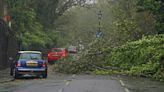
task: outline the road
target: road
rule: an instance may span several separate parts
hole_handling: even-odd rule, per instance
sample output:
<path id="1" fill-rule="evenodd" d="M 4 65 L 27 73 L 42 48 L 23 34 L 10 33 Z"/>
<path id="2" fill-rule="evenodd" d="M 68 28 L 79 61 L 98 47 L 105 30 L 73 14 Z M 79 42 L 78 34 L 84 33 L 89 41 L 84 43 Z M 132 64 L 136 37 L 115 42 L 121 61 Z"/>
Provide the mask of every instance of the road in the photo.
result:
<path id="1" fill-rule="evenodd" d="M 47 79 L 45 79 L 34 77 L 23 78 L 10 81 L 2 83 L 0 83 L 0 92 L 163 92 L 164 88 L 163 82 L 159 82 L 148 79 L 131 77 L 121 76 L 112 76 L 94 75 L 78 75 L 72 74 L 74 75 L 59 74 L 52 72 L 50 68 L 49 70 L 49 74 Z"/>

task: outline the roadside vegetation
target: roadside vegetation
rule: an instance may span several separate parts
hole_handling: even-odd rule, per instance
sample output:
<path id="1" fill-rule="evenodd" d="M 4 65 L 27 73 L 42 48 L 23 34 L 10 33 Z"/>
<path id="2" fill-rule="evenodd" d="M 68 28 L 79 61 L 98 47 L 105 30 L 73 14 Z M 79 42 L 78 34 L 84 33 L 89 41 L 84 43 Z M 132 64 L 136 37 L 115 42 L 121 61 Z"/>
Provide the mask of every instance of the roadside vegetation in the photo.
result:
<path id="1" fill-rule="evenodd" d="M 54 69 L 58 72 L 67 73 L 90 73 L 107 75 L 110 74 L 125 74 L 131 76 L 149 77 L 154 78 L 160 80 L 164 80 L 164 75 L 163 71 L 164 67 L 163 65 L 164 49 L 164 37 L 163 33 L 162 22 L 158 20 L 159 16 L 161 21 L 164 17 L 161 12 L 162 6 L 163 6 L 162 1 L 158 0 L 159 1 L 153 0 L 125 0 L 120 0 L 108 2 L 107 4 L 105 0 L 103 2 L 99 2 L 98 6 L 95 5 L 81 8 L 73 9 L 73 13 L 77 14 L 77 15 L 72 16 L 78 20 L 70 20 L 75 22 L 69 22 L 69 25 L 74 25 L 70 23 L 74 23 L 78 24 L 77 26 L 73 26 L 74 28 L 65 25 L 68 32 L 70 27 L 70 34 L 74 33 L 75 34 L 84 34 L 77 37 L 83 40 L 82 41 L 86 43 L 85 48 L 86 48 L 78 61 L 70 58 L 66 59 L 67 60 L 57 62 Z M 84 22 L 86 21 L 86 15 L 88 19 L 97 18 L 94 15 L 95 12 L 100 6 L 103 11 L 103 19 L 101 20 L 103 28 L 101 28 L 105 35 L 101 38 L 96 38 L 94 33 L 96 33 L 96 24 L 95 26 L 96 21 L 90 21 Z M 77 30 L 79 31 L 73 31 L 72 29 Z M 74 41 L 78 39 L 73 38 Z M 79 15 L 83 12 L 82 16 Z M 85 38 L 89 36 L 89 39 Z M 84 15 L 85 18 L 83 19 Z"/>
<path id="2" fill-rule="evenodd" d="M 150 77 L 158 79 L 164 80 L 164 38 L 164 12 L 163 14 L 164 0 L 91 0 L 90 2 L 87 0 L 6 0 L 7 5 L 9 9 L 9 13 L 12 17 L 12 30 L 21 46 L 21 50 L 36 50 L 45 51 L 45 52 L 53 47 L 67 47 L 71 45 L 77 46 L 80 44 L 84 45 L 85 49 L 81 53 L 77 59 L 70 57 L 64 60 L 58 61 L 54 66 L 54 70 L 58 72 L 67 73 L 84 73 L 107 74 L 124 74 L 136 76 Z M 100 27 L 103 36 L 99 38 L 96 38 L 96 33 Z M 102 17 L 100 21 L 98 18 L 98 13 L 101 9 Z"/>
<path id="3" fill-rule="evenodd" d="M 124 45 L 118 47 L 112 48 L 110 48 L 110 47 L 97 50 L 97 47 L 94 46 L 100 43 L 98 41 L 91 46 L 89 51 L 82 56 L 79 60 L 75 60 L 70 57 L 68 59 L 57 62 L 54 69 L 59 72 L 66 73 L 91 73 L 107 75 L 110 74 L 122 74 L 145 77 L 150 77 L 152 78 L 164 80 L 164 71 L 163 73 L 164 65 L 164 35 L 155 35 L 157 36 L 152 36 L 144 37 L 141 39 L 137 41 L 131 42 L 129 42 Z"/>
<path id="4" fill-rule="evenodd" d="M 8 12 L 11 17 L 12 21 L 12 26 L 11 28 L 14 33 L 14 34 L 16 37 L 20 46 L 20 50 L 37 50 L 46 51 L 46 50 L 56 46 L 61 46 L 61 44 L 57 42 L 63 34 L 59 31 L 61 30 L 57 30 L 55 25 L 54 23 L 59 17 L 63 15 L 65 11 L 74 6 L 79 5 L 79 6 L 84 4 L 85 2 L 85 0 L 66 0 L 68 1 L 62 0 L 3 0 L 5 3 L 8 9 Z"/>

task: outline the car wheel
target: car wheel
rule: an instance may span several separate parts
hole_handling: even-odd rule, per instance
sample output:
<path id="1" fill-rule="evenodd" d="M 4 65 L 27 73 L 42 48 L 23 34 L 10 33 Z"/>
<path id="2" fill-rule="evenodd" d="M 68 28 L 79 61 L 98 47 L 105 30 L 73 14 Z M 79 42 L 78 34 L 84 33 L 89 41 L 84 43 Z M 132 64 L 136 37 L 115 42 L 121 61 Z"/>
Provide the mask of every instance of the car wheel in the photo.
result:
<path id="1" fill-rule="evenodd" d="M 19 78 L 19 74 L 17 74 L 15 68 L 13 71 L 13 75 L 14 79 L 18 79 Z"/>
<path id="2" fill-rule="evenodd" d="M 43 78 L 47 78 L 47 71 L 45 71 L 42 75 Z"/>

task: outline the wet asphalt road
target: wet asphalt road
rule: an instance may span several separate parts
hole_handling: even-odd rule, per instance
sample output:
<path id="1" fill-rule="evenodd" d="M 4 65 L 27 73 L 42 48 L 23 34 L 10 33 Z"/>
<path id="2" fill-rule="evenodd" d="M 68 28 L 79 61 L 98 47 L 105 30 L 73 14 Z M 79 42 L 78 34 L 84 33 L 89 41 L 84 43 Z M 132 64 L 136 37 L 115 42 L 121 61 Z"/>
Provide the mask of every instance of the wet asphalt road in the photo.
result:
<path id="1" fill-rule="evenodd" d="M 2 83 L 0 83 L 0 92 L 164 92 L 164 83 L 162 82 L 158 82 L 150 79 L 138 78 L 133 77 L 117 76 L 111 76 L 93 75 L 73 75 L 57 74 L 52 72 L 50 68 L 49 70 L 49 74 L 47 79 L 45 79 L 34 77 L 30 77 L 18 79 Z"/>
<path id="2" fill-rule="evenodd" d="M 119 82 L 119 81 L 112 79 L 108 76 L 104 76 L 86 75 L 73 75 L 53 74 L 46 79 L 37 78 L 33 77 L 19 79 L 9 82 L 0 84 L 0 92 L 125 92 L 123 88 L 121 86 Z"/>

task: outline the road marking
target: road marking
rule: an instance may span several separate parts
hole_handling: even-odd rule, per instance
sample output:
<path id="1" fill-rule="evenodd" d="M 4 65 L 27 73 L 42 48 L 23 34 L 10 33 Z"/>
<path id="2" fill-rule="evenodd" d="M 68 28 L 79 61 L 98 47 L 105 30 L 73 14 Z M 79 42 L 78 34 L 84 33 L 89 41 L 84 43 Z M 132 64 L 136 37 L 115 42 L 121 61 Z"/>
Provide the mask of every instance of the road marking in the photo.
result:
<path id="1" fill-rule="evenodd" d="M 57 92 L 63 92 L 63 88 L 59 89 L 59 91 Z"/>
<path id="2" fill-rule="evenodd" d="M 129 89 L 125 88 L 125 90 L 126 92 L 130 92 Z"/>
<path id="3" fill-rule="evenodd" d="M 67 81 L 66 83 L 67 87 L 70 83 L 70 81 Z"/>
<path id="4" fill-rule="evenodd" d="M 124 82 L 121 80 L 119 80 L 120 83 L 124 88 L 126 92 L 130 92 L 128 88 L 126 88 Z"/>
<path id="5" fill-rule="evenodd" d="M 121 80 L 119 80 L 119 81 L 123 87 L 125 86 L 124 82 Z"/>
<path id="6" fill-rule="evenodd" d="M 73 73 L 72 78 L 75 78 L 76 74 L 74 74 Z"/>

